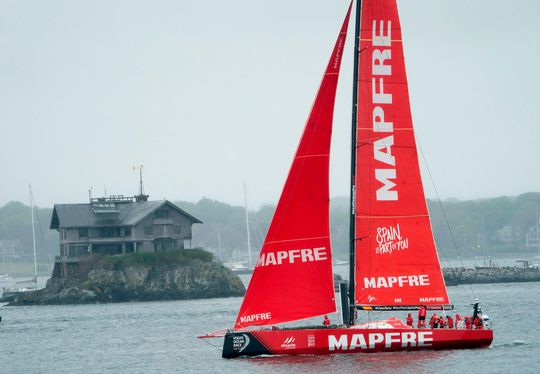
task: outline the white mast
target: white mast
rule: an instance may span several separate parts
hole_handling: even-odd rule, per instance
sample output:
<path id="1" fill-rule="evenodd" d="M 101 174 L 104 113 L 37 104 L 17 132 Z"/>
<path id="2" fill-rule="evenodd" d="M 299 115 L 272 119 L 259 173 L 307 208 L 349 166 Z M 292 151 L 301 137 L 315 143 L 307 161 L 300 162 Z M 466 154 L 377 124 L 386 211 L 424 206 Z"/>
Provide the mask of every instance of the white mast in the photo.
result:
<path id="1" fill-rule="evenodd" d="M 248 266 L 250 267 L 252 266 L 251 251 L 250 235 L 249 224 L 248 206 L 247 201 L 247 195 L 246 184 L 247 183 L 243 182 L 244 194 L 245 209 L 246 227 L 247 236 L 248 256 Z"/>
<path id="2" fill-rule="evenodd" d="M 32 228 L 33 247 L 34 263 L 34 278 L 33 280 L 35 285 L 35 289 L 37 289 L 37 262 L 36 243 L 35 230 L 34 209 L 34 201 L 31 186 L 31 184 L 29 184 L 29 191 L 31 208 Z"/>
<path id="3" fill-rule="evenodd" d="M 221 240 L 220 233 L 218 230 L 217 234 L 218 240 L 219 259 L 222 263 L 223 261 L 222 255 L 222 251 Z"/>

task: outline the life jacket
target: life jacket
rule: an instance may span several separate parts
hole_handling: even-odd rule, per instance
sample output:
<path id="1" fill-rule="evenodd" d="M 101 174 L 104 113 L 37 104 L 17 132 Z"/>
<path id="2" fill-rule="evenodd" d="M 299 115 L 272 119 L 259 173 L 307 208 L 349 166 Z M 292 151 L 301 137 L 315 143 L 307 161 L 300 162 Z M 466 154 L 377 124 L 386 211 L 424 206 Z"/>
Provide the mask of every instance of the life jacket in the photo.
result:
<path id="1" fill-rule="evenodd" d="M 421 317 L 426 317 L 426 309 L 422 307 L 419 310 L 418 316 Z"/>

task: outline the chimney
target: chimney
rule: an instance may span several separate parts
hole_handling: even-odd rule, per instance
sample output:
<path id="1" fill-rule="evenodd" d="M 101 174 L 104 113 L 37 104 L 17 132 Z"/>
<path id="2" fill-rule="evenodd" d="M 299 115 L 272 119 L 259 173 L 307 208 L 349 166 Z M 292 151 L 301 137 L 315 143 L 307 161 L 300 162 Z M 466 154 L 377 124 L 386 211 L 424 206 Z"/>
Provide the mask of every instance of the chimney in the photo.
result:
<path id="1" fill-rule="evenodd" d="M 144 202 L 148 201 L 149 195 L 141 194 L 134 196 L 136 202 Z"/>

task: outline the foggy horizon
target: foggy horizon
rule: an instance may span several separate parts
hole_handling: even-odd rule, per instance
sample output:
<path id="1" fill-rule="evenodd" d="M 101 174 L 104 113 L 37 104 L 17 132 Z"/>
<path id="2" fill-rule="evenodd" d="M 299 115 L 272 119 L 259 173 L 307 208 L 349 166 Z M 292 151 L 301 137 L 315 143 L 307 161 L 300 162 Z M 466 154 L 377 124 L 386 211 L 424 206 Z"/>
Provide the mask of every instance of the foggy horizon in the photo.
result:
<path id="1" fill-rule="evenodd" d="M 5 58 L 0 61 L 0 157 L 0 207 L 11 201 L 29 202 L 27 185 L 31 181 L 37 206 L 88 202 L 88 190 L 92 187 L 94 196 L 137 193 L 139 175 L 132 167 L 143 163 L 145 192 L 154 200 L 197 202 L 204 197 L 234 205 L 243 205 L 242 181 L 246 181 L 251 208 L 277 203 L 301 133 L 349 1 L 248 2 L 244 0 L 210 3 L 191 1 L 69 2 L 56 0 L 45 3 L 0 2 L 0 40 Z M 399 2 L 413 121 L 420 148 L 426 156 L 441 199 L 473 200 L 540 191 L 537 162 L 540 158 L 538 101 L 540 52 L 534 18 L 540 9 L 538 2 L 525 1 L 513 7 L 502 1 L 443 1 L 412 0 Z M 352 61 L 352 39 L 349 32 L 336 100 L 331 162 L 330 196 L 348 196 Z M 427 199 L 437 198 L 422 159 L 420 163 Z"/>
<path id="2" fill-rule="evenodd" d="M 184 202 L 196 204 L 203 199 L 208 199 L 229 205 L 233 207 L 244 207 L 244 203 L 242 202 L 235 203 L 233 202 L 216 199 L 209 196 L 202 196 L 198 199 L 194 200 L 163 198 L 164 199 L 153 198 L 151 194 L 149 194 L 149 200 L 167 200 L 173 203 L 178 202 Z M 533 193 L 540 193 L 539 191 L 527 191 L 514 195 L 503 195 L 484 197 L 479 198 L 461 199 L 454 197 L 441 198 L 441 202 L 451 202 L 456 201 L 460 202 L 486 200 L 496 199 L 501 197 L 516 198 L 522 194 Z M 41 204 L 36 199 L 36 208 L 43 209 L 52 209 L 55 204 L 85 204 L 89 202 L 88 194 L 86 200 L 74 201 L 60 201 L 47 205 Z M 262 202 L 255 204 L 248 200 L 248 210 L 252 211 L 256 211 L 266 206 L 276 206 L 279 201 L 271 202 Z M 9 200 L 3 203 L 0 203 L 0 208 L 10 203 L 21 203 L 26 206 L 30 206 L 30 201 L 14 200 Z M 336 195 L 330 196 L 330 200 L 338 198 L 344 198 L 349 199 L 350 195 Z M 107 196 L 118 195 L 122 195 L 126 197 L 134 196 L 137 194 L 132 194 L 108 193 Z M 430 197 L 426 196 L 426 200 L 434 201 L 438 201 L 436 197 Z M 91 197 L 96 198 L 104 197 L 106 196 L 101 194 L 99 195 L 96 194 Z"/>

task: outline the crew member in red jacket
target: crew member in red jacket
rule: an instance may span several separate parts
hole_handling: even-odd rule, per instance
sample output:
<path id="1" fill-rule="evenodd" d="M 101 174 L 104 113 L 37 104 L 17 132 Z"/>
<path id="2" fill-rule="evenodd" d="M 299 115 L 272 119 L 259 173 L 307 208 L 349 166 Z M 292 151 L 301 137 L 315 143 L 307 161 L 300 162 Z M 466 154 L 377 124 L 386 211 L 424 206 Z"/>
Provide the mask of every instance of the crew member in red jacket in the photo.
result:
<path id="1" fill-rule="evenodd" d="M 482 320 L 481 315 L 478 315 L 474 321 L 474 325 L 476 330 L 477 329 L 479 330 L 483 329 L 483 318 Z"/>
<path id="2" fill-rule="evenodd" d="M 425 307 L 421 305 L 418 314 L 418 328 L 425 328 L 426 326 L 425 321 L 427 312 Z"/>
<path id="3" fill-rule="evenodd" d="M 406 323 L 408 327 L 409 326 L 412 327 L 413 325 L 413 319 L 410 312 L 409 314 L 408 312 L 408 315 L 406 319 Z"/>
<path id="4" fill-rule="evenodd" d="M 329 327 L 330 325 L 330 320 L 326 314 L 324 317 L 323 324 L 325 327 Z"/>
<path id="5" fill-rule="evenodd" d="M 454 322 L 453 318 L 449 315 L 447 318 L 447 322 L 448 326 L 449 329 L 453 329 L 454 327 Z"/>
<path id="6" fill-rule="evenodd" d="M 436 313 L 434 313 L 431 318 L 429 324 L 432 329 L 435 329 L 439 327 L 439 318 Z"/>

